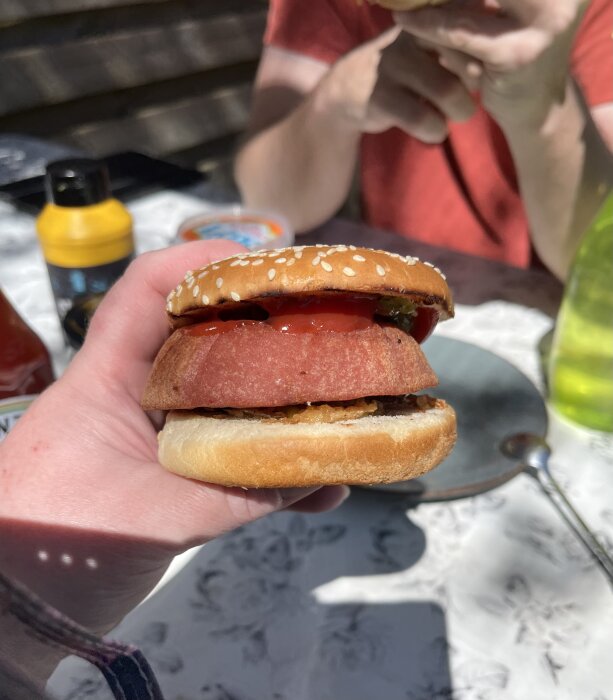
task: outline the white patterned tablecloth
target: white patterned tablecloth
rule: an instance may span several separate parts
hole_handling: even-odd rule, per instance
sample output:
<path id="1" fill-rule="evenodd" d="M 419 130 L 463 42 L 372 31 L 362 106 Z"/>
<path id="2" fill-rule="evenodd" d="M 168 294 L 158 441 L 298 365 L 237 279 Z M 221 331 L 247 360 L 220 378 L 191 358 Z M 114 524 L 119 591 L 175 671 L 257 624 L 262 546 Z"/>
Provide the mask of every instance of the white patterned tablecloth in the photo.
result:
<path id="1" fill-rule="evenodd" d="M 164 585 L 120 624 L 113 636 L 140 646 L 152 664 L 167 700 L 490 700 L 613 700 L 613 595 L 601 573 L 530 477 L 522 475 L 492 492 L 455 502 L 421 505 L 413 509 L 399 496 L 359 490 L 336 512 L 315 516 L 281 513 L 227 535 L 176 562 Z M 548 438 L 554 449 L 551 468 L 608 547 L 613 548 L 613 442 L 610 437 L 575 428 L 552 416 Z M 60 371 L 68 360 L 63 348 L 42 258 L 36 245 L 32 219 L 0 203 L 0 276 L 3 288 L 49 346 Z M 484 346 L 513 363 L 540 387 L 537 343 L 553 324 L 549 314 L 505 298 L 458 305 L 456 319 L 441 326 L 440 333 Z M 181 194 L 166 192 L 133 203 L 139 251 L 168 245 L 180 220 L 204 204 Z M 61 664 L 49 687 L 62 700 L 110 698 L 98 673 L 74 658 Z M 333 223 L 324 230 L 328 239 L 343 227 Z"/>

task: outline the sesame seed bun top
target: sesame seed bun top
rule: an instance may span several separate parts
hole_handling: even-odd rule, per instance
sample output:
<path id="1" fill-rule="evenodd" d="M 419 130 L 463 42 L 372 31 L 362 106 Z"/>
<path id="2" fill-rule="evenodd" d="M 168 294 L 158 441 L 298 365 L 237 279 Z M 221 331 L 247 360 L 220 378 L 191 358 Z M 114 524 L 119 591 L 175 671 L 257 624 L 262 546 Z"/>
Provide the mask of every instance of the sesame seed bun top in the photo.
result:
<path id="1" fill-rule="evenodd" d="M 206 316 L 206 311 L 215 307 L 236 304 L 272 296 L 327 293 L 332 292 L 378 294 L 384 296 L 404 297 L 419 305 L 427 305 L 438 309 L 441 321 L 454 315 L 451 293 L 442 272 L 430 263 L 388 252 L 346 245 L 317 245 L 313 246 L 301 246 L 239 254 L 186 273 L 184 280 L 168 295 L 166 308 L 173 325 L 183 325 L 186 316 Z"/>

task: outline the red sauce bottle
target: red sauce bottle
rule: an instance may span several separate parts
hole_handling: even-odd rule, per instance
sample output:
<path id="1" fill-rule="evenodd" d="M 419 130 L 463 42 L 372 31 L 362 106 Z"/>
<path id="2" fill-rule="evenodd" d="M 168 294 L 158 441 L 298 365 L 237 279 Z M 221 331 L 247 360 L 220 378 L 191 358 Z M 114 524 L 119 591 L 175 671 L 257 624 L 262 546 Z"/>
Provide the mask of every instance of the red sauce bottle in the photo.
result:
<path id="1" fill-rule="evenodd" d="M 53 382 L 53 373 L 49 353 L 40 339 L 23 320 L 0 290 L 0 442 L 6 436 L 17 420 L 24 412 L 37 395 Z"/>

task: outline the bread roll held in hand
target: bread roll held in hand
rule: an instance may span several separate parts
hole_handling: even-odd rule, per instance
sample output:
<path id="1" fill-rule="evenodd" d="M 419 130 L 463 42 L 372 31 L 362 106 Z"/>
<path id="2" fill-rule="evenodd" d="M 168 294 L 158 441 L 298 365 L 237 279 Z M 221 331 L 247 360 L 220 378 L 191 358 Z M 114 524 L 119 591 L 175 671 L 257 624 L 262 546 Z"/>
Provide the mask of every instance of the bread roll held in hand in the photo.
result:
<path id="1" fill-rule="evenodd" d="M 453 316 L 453 302 L 443 275 L 431 265 L 390 253 L 341 245 L 337 246 L 304 246 L 236 255 L 186 274 L 184 281 L 168 296 L 167 310 L 173 331 L 156 358 L 141 403 L 146 410 L 160 409 L 170 411 L 159 439 L 159 460 L 166 468 L 184 476 L 223 485 L 249 488 L 384 483 L 416 477 L 437 465 L 450 451 L 455 441 L 455 413 L 443 400 L 413 394 L 438 383 L 419 345 L 440 320 Z"/>

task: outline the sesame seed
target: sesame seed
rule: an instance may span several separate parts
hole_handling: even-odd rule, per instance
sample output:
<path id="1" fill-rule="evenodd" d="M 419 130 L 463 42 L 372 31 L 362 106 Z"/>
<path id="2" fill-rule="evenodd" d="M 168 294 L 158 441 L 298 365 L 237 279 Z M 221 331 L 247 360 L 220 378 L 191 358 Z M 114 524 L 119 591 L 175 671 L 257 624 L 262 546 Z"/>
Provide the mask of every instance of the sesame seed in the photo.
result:
<path id="1" fill-rule="evenodd" d="M 407 257 L 406 259 L 406 263 L 411 266 L 416 264 L 419 261 L 418 258 L 412 257 Z"/>
<path id="2" fill-rule="evenodd" d="M 219 266 L 220 265 L 212 265 L 211 268 L 212 270 L 216 270 L 220 269 Z"/>
<path id="3" fill-rule="evenodd" d="M 424 264 L 425 265 L 431 268 L 432 268 L 436 267 L 430 262 L 425 261 Z"/>
<path id="4" fill-rule="evenodd" d="M 169 312 L 171 312 L 173 307 L 172 304 L 173 303 L 169 301 L 166 305 L 166 310 Z"/>
<path id="5" fill-rule="evenodd" d="M 277 264 L 282 264 L 286 262 L 287 262 L 287 258 L 283 257 L 279 257 L 281 258 L 277 258 L 274 262 Z"/>
<path id="6" fill-rule="evenodd" d="M 344 267 L 343 270 L 343 274 L 347 275 L 345 276 L 351 277 L 356 276 L 356 272 L 351 268 L 349 267 Z"/>
<path id="7" fill-rule="evenodd" d="M 240 295 L 234 291 L 233 290 L 230 294 L 231 298 L 236 302 L 239 302 L 241 299 Z"/>
<path id="8" fill-rule="evenodd" d="M 251 261 L 249 260 L 241 260 L 240 262 L 240 266 L 249 266 L 251 263 Z"/>
<path id="9" fill-rule="evenodd" d="M 302 249 L 297 249 L 294 254 L 296 259 L 298 259 L 302 258 L 303 253 Z"/>
<path id="10" fill-rule="evenodd" d="M 206 270 L 198 274 L 198 279 L 202 279 L 207 275 L 210 273 L 208 272 L 210 271 Z"/>
<path id="11" fill-rule="evenodd" d="M 275 278 L 276 274 L 276 270 L 271 268 L 270 270 L 269 268 L 267 275 L 269 280 L 271 281 Z"/>
<path id="12" fill-rule="evenodd" d="M 287 261 L 287 267 L 289 267 L 295 264 L 296 260 L 295 258 L 292 258 Z"/>
<path id="13" fill-rule="evenodd" d="M 323 261 L 321 264 L 322 268 L 327 272 L 331 272 L 333 269 L 331 265 L 327 262 Z"/>
<path id="14" fill-rule="evenodd" d="M 178 295 L 180 295 L 183 289 L 183 287 L 180 283 L 176 289 L 177 296 Z"/>
<path id="15" fill-rule="evenodd" d="M 208 296 L 205 294 L 203 294 L 201 298 L 202 304 L 204 305 L 208 305 L 210 301 Z"/>
<path id="16" fill-rule="evenodd" d="M 270 254 L 269 252 L 268 257 L 272 258 L 277 257 L 280 255 L 280 251 L 276 251 L 271 253 Z"/>
<path id="17" fill-rule="evenodd" d="M 192 289 L 193 297 L 196 298 L 199 294 L 199 292 L 200 290 L 198 285 L 197 285 Z"/>
<path id="18" fill-rule="evenodd" d="M 363 256 L 359 255 L 353 255 L 353 260 L 359 262 L 365 262 L 366 260 Z"/>
<path id="19" fill-rule="evenodd" d="M 192 270 L 188 270 L 185 274 L 184 278 L 186 281 L 191 277 L 193 277 L 193 272 Z"/>
<path id="20" fill-rule="evenodd" d="M 230 263 L 230 267 L 234 267 L 238 266 L 242 264 L 242 260 L 241 259 L 237 259 Z"/>
<path id="21" fill-rule="evenodd" d="M 222 287 L 223 283 L 223 278 L 219 277 L 216 280 L 216 286 L 219 290 Z"/>
<path id="22" fill-rule="evenodd" d="M 343 245 L 338 245 L 337 244 L 336 249 L 338 252 L 345 252 L 348 250 L 347 246 Z"/>
<path id="23" fill-rule="evenodd" d="M 319 255 L 317 255 L 312 261 L 312 265 L 315 266 L 317 266 L 320 262 L 321 259 Z"/>
<path id="24" fill-rule="evenodd" d="M 378 264 L 376 267 L 376 271 L 379 276 L 385 276 L 386 272 L 384 268 L 380 265 Z"/>
<path id="25" fill-rule="evenodd" d="M 187 283 L 187 288 L 190 289 L 191 289 L 195 282 L 195 279 L 191 277 Z"/>
<path id="26" fill-rule="evenodd" d="M 174 291 L 176 290 L 172 290 L 167 297 L 167 301 L 171 301 L 174 297 L 176 292 Z"/>
<path id="27" fill-rule="evenodd" d="M 264 260 L 260 258 L 253 261 L 252 265 L 255 266 L 256 266 L 260 265 L 264 263 Z"/>
<path id="28" fill-rule="evenodd" d="M 355 245 L 354 245 L 349 245 L 349 249 L 352 251 L 358 250 L 357 249 Z"/>

